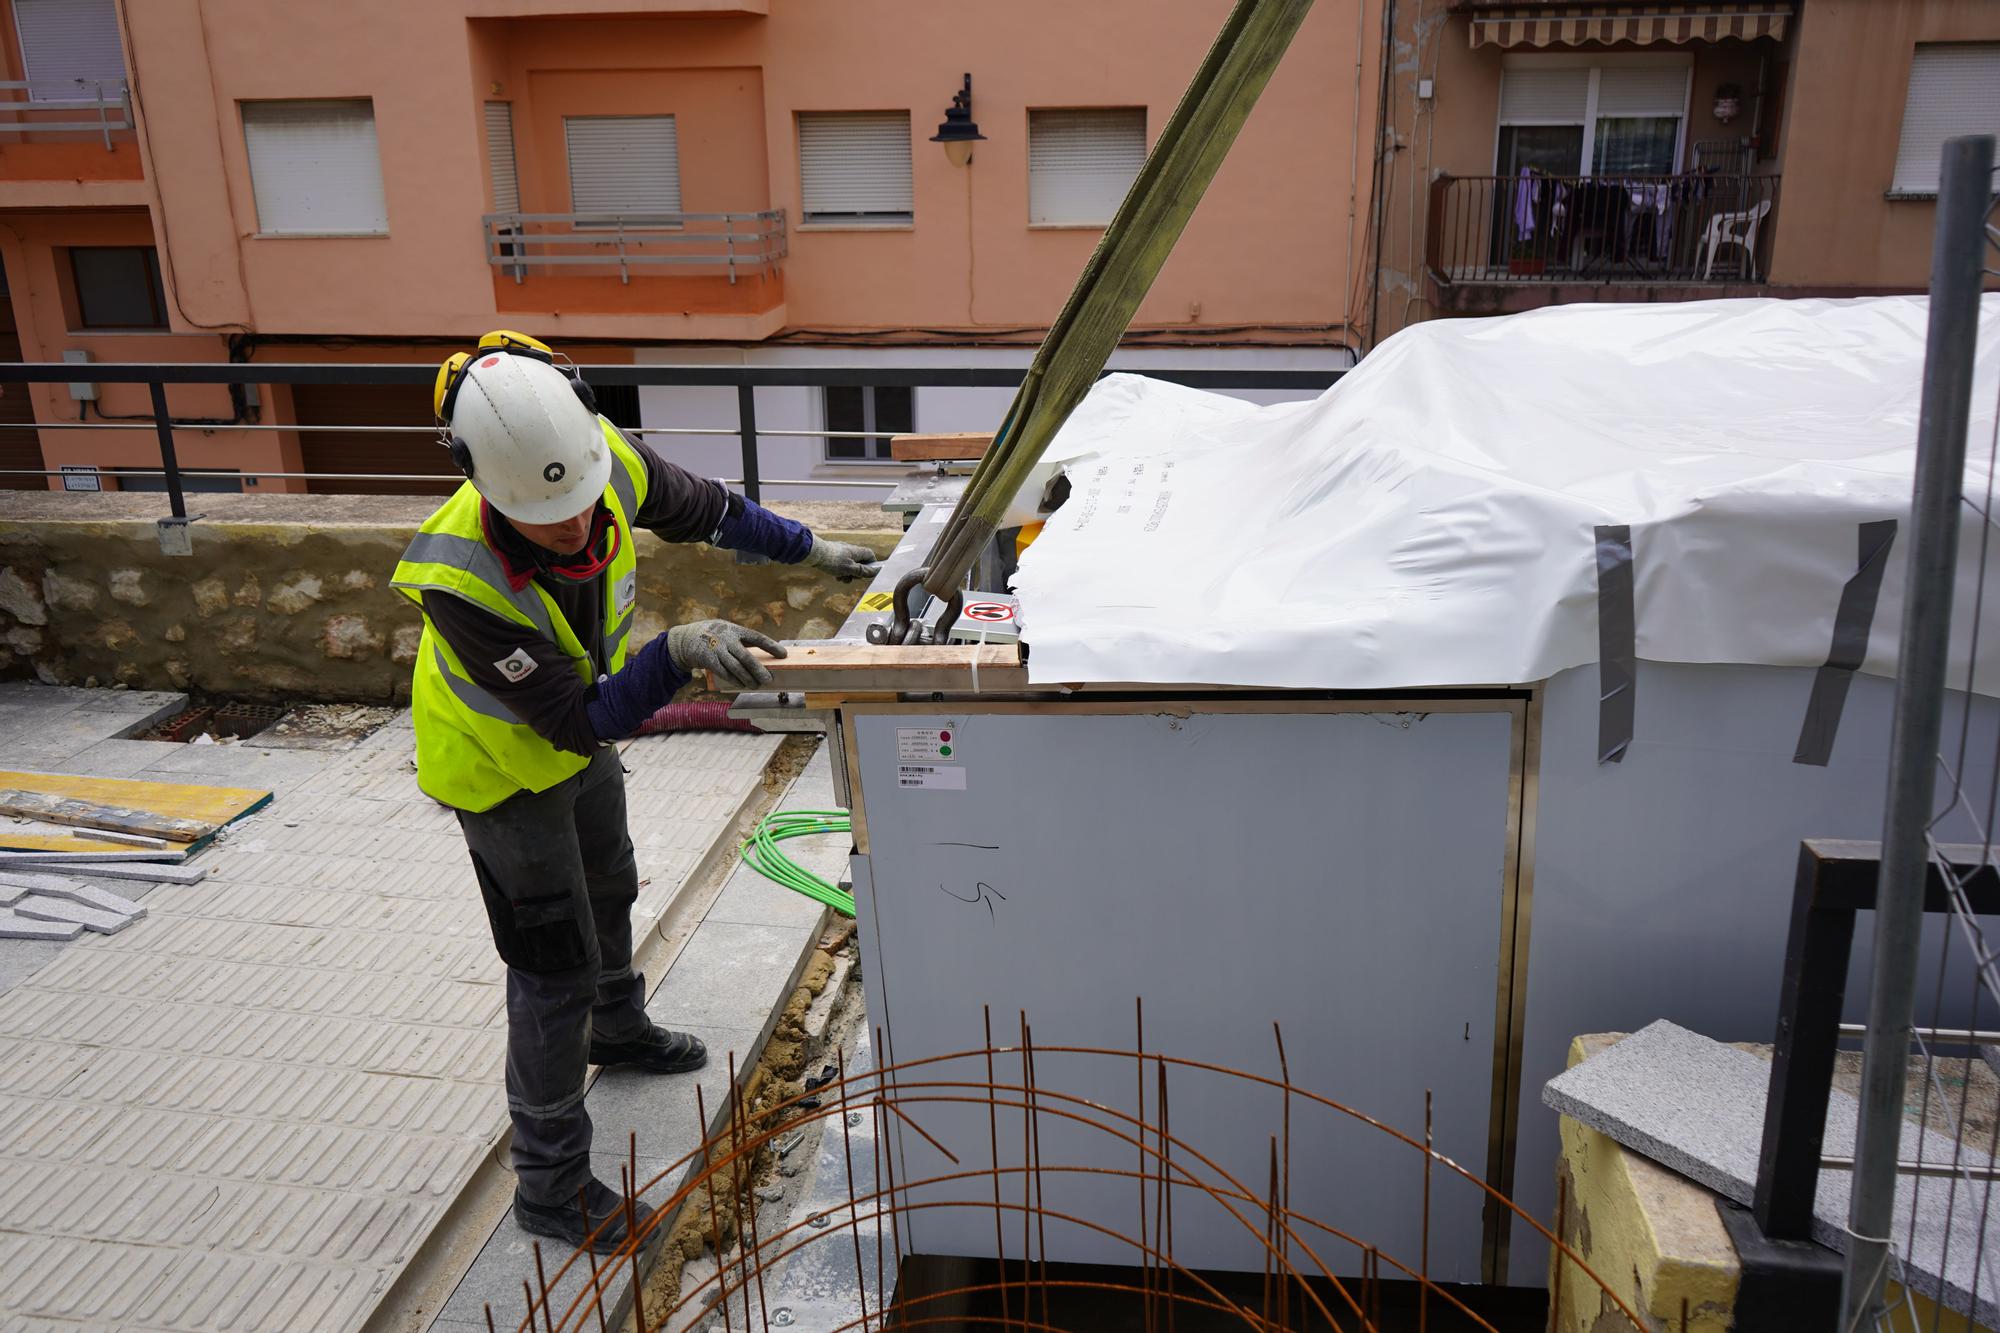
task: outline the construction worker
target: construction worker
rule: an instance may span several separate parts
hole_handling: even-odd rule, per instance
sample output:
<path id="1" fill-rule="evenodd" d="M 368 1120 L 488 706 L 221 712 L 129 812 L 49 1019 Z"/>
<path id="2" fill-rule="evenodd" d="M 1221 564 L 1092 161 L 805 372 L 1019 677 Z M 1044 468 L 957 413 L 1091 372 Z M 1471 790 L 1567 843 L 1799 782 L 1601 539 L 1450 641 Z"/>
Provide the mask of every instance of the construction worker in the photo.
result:
<path id="1" fill-rule="evenodd" d="M 628 653 L 637 591 L 633 532 L 644 527 L 668 542 L 700 542 L 818 568 L 843 579 L 873 577 L 877 557 L 866 547 L 821 540 L 804 527 L 673 465 L 596 413 L 591 391 L 571 365 L 535 339 L 502 330 L 441 366 L 433 400 L 444 442 L 467 480 L 420 528 L 394 573 L 393 584 L 421 606 L 424 624 L 411 692 L 419 787 L 457 813 L 507 976 L 506 1094 L 513 1127 L 514 1213 L 524 1230 L 579 1245 L 595 1229 L 598 1250 L 614 1248 L 627 1234 L 622 1198 L 591 1172 L 591 1122 L 584 1107 L 586 1065 L 620 1065 L 662 1075 L 698 1069 L 707 1058 L 700 1039 L 655 1025 L 644 1012 L 644 978 L 633 971 L 630 911 L 639 886 L 615 741 L 626 738 L 702 669 L 741 689 L 771 681 L 754 649 L 782 658 L 782 646 L 759 632 L 717 619 L 678 625 Z"/>

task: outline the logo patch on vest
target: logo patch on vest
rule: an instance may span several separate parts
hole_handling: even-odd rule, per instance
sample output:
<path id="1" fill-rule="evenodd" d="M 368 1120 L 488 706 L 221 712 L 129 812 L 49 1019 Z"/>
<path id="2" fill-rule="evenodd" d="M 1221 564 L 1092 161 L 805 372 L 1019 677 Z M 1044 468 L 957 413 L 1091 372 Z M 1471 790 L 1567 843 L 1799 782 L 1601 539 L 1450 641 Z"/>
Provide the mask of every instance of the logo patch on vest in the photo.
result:
<path id="1" fill-rule="evenodd" d="M 537 670 L 539 663 L 523 648 L 517 648 L 513 653 L 493 663 L 496 670 L 509 681 L 516 682 L 523 680 Z"/>
<path id="2" fill-rule="evenodd" d="M 621 616 L 632 608 L 636 600 L 636 569 L 624 575 L 615 585 L 614 611 Z"/>

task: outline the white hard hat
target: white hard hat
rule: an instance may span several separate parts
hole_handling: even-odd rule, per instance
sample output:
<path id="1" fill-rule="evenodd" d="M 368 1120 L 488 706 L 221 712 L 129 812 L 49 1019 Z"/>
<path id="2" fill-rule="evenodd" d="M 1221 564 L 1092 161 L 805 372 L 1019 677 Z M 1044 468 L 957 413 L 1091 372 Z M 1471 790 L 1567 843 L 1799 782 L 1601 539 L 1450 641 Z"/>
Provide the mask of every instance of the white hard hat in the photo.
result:
<path id="1" fill-rule="evenodd" d="M 451 405 L 449 430 L 459 447 L 452 451 L 481 495 L 506 517 L 528 523 L 558 523 L 583 513 L 604 492 L 614 463 L 596 414 L 583 404 L 570 378 L 555 366 L 529 356 L 494 351 L 481 354 L 466 366 Z"/>

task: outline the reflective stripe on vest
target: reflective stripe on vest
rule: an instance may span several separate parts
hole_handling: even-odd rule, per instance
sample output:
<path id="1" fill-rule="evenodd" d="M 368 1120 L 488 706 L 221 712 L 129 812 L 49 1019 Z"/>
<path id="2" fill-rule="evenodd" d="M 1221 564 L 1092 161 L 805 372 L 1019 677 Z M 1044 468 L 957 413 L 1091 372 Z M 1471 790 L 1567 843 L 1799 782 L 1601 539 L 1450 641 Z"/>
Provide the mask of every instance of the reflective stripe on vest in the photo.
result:
<path id="1" fill-rule="evenodd" d="M 522 790 L 543 791 L 584 769 L 589 757 L 558 749 L 520 721 L 503 700 L 474 681 L 454 651 L 426 618 L 412 683 L 412 718 L 416 729 L 419 786 L 444 804 L 471 811 L 486 810 Z M 536 633 L 560 648 L 586 682 L 596 675 L 590 657 L 548 593 L 532 581 L 517 591 L 509 585 L 503 561 L 484 541 L 478 493 L 467 483 L 425 521 L 397 568 L 391 585 L 420 604 L 426 595 L 455 595 Z M 603 498 L 617 528 L 617 553 L 603 572 L 603 664 L 608 673 L 622 668 L 633 615 L 632 602 L 619 606 L 618 590 L 636 587 L 636 557 L 631 522 L 645 498 L 645 464 L 611 424 L 599 419 L 615 462 Z"/>

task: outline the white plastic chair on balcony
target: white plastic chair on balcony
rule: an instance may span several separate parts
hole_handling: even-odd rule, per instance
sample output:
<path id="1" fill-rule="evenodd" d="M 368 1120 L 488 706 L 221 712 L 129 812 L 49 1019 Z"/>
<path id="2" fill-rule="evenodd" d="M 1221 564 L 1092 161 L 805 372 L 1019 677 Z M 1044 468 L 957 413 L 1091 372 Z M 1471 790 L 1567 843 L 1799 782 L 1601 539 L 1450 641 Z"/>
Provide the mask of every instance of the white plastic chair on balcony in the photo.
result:
<path id="1" fill-rule="evenodd" d="M 1751 276 L 1760 224 L 1772 207 L 1771 199 L 1763 199 L 1751 209 L 1716 214 L 1708 223 L 1697 257 L 1697 264 L 1702 264 L 1704 282 L 1711 277 L 1719 249 L 1726 244 L 1737 245 L 1743 250 L 1739 271 L 1744 278 Z M 1701 263 L 1705 252 L 1706 263 Z"/>

